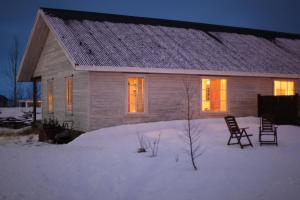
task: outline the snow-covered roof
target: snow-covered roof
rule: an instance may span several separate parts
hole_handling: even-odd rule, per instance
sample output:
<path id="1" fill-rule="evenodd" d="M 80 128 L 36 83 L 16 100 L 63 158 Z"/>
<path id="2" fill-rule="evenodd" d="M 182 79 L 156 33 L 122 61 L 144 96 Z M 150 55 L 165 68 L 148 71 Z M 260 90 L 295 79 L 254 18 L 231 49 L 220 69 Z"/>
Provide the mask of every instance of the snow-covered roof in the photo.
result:
<path id="1" fill-rule="evenodd" d="M 60 44 L 64 48 L 75 68 L 80 70 L 111 71 L 164 72 L 181 72 L 185 73 L 201 71 L 214 72 L 221 71 L 229 75 L 231 72 L 261 74 L 259 73 L 274 74 L 300 75 L 300 35 L 257 30 L 177 21 L 126 16 L 54 9 L 41 8 L 41 14 L 49 27 L 55 34 Z"/>

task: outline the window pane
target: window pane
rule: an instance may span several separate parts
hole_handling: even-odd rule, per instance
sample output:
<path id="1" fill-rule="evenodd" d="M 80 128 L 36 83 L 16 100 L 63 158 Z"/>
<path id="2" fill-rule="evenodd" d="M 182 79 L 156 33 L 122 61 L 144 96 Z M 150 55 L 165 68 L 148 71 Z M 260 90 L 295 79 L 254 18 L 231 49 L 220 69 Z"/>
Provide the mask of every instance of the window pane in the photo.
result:
<path id="1" fill-rule="evenodd" d="M 47 83 L 47 98 L 48 108 L 48 112 L 51 113 L 53 112 L 53 80 L 48 80 Z"/>
<path id="2" fill-rule="evenodd" d="M 128 112 L 144 112 L 144 78 L 142 77 L 132 77 L 128 78 Z"/>
<path id="3" fill-rule="evenodd" d="M 274 94 L 275 96 L 282 95 L 294 95 L 294 82 L 292 81 L 274 81 Z"/>
<path id="4" fill-rule="evenodd" d="M 288 91 L 287 95 L 294 95 L 294 82 L 290 81 L 288 83 Z"/>
<path id="5" fill-rule="evenodd" d="M 67 77 L 66 80 L 66 111 L 68 112 L 72 112 L 73 104 L 73 77 Z"/>
<path id="6" fill-rule="evenodd" d="M 202 111 L 209 111 L 210 109 L 210 80 L 208 79 L 202 79 Z"/>
<path id="7" fill-rule="evenodd" d="M 226 80 L 224 79 L 202 79 L 202 111 L 221 112 L 225 112 L 227 108 L 227 91 Z"/>

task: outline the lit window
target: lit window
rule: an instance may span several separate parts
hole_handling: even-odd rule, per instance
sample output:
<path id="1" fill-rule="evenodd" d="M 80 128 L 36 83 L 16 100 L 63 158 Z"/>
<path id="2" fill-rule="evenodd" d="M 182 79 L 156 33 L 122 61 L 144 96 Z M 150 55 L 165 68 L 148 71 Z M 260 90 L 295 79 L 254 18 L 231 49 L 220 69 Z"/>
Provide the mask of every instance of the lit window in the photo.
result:
<path id="1" fill-rule="evenodd" d="M 292 81 L 274 81 L 274 94 L 275 96 L 286 95 L 284 96 L 290 95 L 294 95 L 294 82 Z"/>
<path id="2" fill-rule="evenodd" d="M 226 112 L 227 108 L 227 97 L 226 80 L 224 79 L 202 79 L 202 111 L 217 112 Z"/>
<path id="3" fill-rule="evenodd" d="M 144 112 L 144 78 L 142 77 L 131 77 L 129 78 L 128 79 L 128 112 L 133 112 L 131 113 L 140 112 Z"/>
<path id="4" fill-rule="evenodd" d="M 47 97 L 48 109 L 48 113 L 53 113 L 53 101 L 54 103 L 53 98 L 53 80 L 48 80 L 47 83 Z"/>
<path id="5" fill-rule="evenodd" d="M 73 77 L 67 77 L 66 80 L 66 99 L 65 97 L 66 103 L 66 111 L 70 113 L 72 113 L 73 103 Z"/>

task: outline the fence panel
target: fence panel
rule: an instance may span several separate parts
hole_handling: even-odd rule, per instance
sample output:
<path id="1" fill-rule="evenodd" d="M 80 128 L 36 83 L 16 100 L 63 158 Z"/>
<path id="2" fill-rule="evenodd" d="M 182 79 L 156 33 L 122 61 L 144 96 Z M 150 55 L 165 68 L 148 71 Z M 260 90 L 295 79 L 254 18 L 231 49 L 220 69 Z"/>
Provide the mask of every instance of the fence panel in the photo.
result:
<path id="1" fill-rule="evenodd" d="M 265 114 L 268 114 L 273 116 L 276 124 L 297 124 L 297 122 L 299 118 L 299 103 L 300 103 L 298 94 L 291 96 L 262 96 L 258 93 L 258 115 L 259 117 Z"/>

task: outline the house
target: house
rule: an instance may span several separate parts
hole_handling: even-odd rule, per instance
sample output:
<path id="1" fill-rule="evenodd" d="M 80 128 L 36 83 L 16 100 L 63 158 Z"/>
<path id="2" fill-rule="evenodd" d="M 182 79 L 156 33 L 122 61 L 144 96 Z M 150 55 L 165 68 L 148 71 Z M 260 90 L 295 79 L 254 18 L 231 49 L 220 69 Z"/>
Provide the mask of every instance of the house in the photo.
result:
<path id="1" fill-rule="evenodd" d="M 189 80 L 195 89 L 195 99 L 191 104 L 195 118 L 221 117 L 228 114 L 239 116 L 257 116 L 257 95 L 292 95 L 300 92 L 300 35 L 250 29 L 157 19 L 75 11 L 44 8 L 40 8 L 18 73 L 18 81 L 25 81 L 42 82 L 43 118 L 55 118 L 60 121 L 73 120 L 76 128 L 84 131 L 122 124 L 168 120 L 184 119 L 184 113 L 181 108 L 184 97 L 182 93 L 183 89 L 183 80 Z"/>

